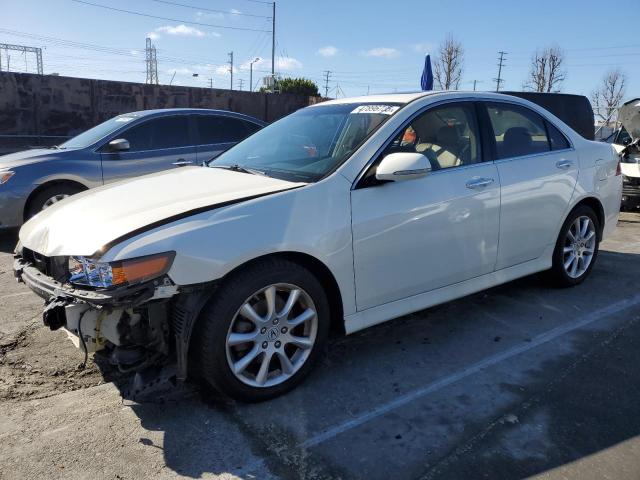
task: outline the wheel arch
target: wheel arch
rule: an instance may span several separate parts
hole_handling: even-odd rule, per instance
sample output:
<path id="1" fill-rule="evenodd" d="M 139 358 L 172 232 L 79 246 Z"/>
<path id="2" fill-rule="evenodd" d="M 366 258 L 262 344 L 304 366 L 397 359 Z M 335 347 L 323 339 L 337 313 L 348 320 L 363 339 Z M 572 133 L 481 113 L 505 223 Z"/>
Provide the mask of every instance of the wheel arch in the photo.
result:
<path id="1" fill-rule="evenodd" d="M 569 217 L 574 210 L 580 206 L 585 205 L 591 208 L 596 214 L 598 221 L 598 241 L 602 240 L 602 235 L 604 230 L 605 222 L 605 215 L 604 208 L 601 202 L 598 198 L 592 196 L 588 196 L 583 198 L 575 204 L 571 210 L 566 216 L 563 222 Z"/>
<path id="2" fill-rule="evenodd" d="M 68 185 L 79 188 L 81 192 L 89 189 L 90 188 L 80 182 L 74 180 L 66 179 L 55 179 L 53 180 L 49 180 L 39 185 L 33 190 L 31 192 L 27 198 L 24 205 L 22 214 L 23 216 L 23 221 L 27 218 L 27 214 L 31 206 L 33 199 L 41 192 L 53 186 L 58 185 Z"/>
<path id="3" fill-rule="evenodd" d="M 343 307 L 343 300 L 337 280 L 326 264 L 317 258 L 309 254 L 296 251 L 282 251 L 259 256 L 245 262 L 230 271 L 217 282 L 222 283 L 225 279 L 243 269 L 270 258 L 278 258 L 288 260 L 298 264 L 310 271 L 321 283 L 325 289 L 331 310 L 331 330 L 336 333 L 345 334 Z"/>

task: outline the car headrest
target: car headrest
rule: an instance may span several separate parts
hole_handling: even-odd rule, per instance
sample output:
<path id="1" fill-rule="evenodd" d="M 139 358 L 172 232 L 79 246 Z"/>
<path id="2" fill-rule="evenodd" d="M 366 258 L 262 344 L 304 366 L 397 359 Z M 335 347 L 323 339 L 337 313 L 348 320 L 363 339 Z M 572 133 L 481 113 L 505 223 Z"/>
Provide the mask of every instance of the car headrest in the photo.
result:
<path id="1" fill-rule="evenodd" d="M 460 140 L 458 132 L 455 127 L 449 127 L 445 126 L 440 128 L 437 133 L 436 143 L 446 148 L 453 146 L 457 146 Z"/>
<path id="2" fill-rule="evenodd" d="M 511 127 L 504 133 L 503 142 L 503 146 L 506 151 L 521 151 L 531 146 L 532 142 L 532 137 L 528 130 L 524 127 Z"/>

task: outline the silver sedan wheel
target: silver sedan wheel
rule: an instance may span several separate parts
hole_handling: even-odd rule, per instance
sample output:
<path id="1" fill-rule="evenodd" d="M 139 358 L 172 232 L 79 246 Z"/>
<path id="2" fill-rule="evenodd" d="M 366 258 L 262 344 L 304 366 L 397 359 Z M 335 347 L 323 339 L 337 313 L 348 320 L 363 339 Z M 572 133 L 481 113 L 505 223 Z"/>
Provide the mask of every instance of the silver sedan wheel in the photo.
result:
<path id="1" fill-rule="evenodd" d="M 51 197 L 45 201 L 43 205 L 42 210 L 44 210 L 49 207 L 63 199 L 69 197 L 69 195 L 67 194 L 58 194 Z"/>
<path id="2" fill-rule="evenodd" d="M 255 387 L 270 387 L 283 383 L 294 375 L 304 364 L 310 355 L 315 342 L 318 328 L 317 310 L 310 296 L 301 288 L 295 285 L 282 283 L 270 285 L 256 292 L 248 298 L 236 312 L 226 336 L 226 355 L 228 364 L 235 377 L 246 384 Z"/>
<path id="3" fill-rule="evenodd" d="M 585 273 L 592 261 L 595 252 L 596 244 L 596 229 L 594 223 L 590 217 L 586 216 L 579 216 L 571 225 L 567 232 L 563 249 L 563 261 L 565 272 L 572 278 L 578 278 Z"/>

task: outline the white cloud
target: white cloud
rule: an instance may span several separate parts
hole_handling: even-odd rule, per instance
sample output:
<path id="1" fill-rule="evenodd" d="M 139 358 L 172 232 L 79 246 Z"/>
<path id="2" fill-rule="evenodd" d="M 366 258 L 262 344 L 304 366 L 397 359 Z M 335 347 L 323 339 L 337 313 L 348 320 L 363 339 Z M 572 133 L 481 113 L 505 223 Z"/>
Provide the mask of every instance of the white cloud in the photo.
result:
<path id="1" fill-rule="evenodd" d="M 374 48 L 364 52 L 364 55 L 368 57 L 375 57 L 389 59 L 394 58 L 400 55 L 400 51 L 394 48 L 382 47 L 377 47 L 379 48 Z"/>
<path id="2" fill-rule="evenodd" d="M 151 39 L 152 40 L 157 40 L 161 36 L 154 32 L 150 32 L 148 33 L 147 33 L 146 37 Z"/>
<path id="3" fill-rule="evenodd" d="M 222 19 L 225 17 L 223 13 L 215 12 L 206 12 L 198 11 L 195 16 L 199 19 Z"/>
<path id="4" fill-rule="evenodd" d="M 293 70 L 302 68 L 302 63 L 295 58 L 287 57 L 283 57 L 285 58 L 280 58 L 276 60 L 276 66 L 275 64 L 276 69 L 281 70 Z"/>
<path id="5" fill-rule="evenodd" d="M 434 44 L 432 43 L 417 43 L 412 45 L 411 46 L 412 50 L 420 54 L 427 54 L 433 52 L 434 48 Z"/>
<path id="6" fill-rule="evenodd" d="M 333 46 L 326 46 L 321 48 L 316 52 L 320 55 L 324 57 L 331 57 L 335 56 L 338 52 L 337 48 Z"/>
<path id="7" fill-rule="evenodd" d="M 159 27 L 154 31 L 173 35 L 190 36 L 201 37 L 205 36 L 205 33 L 195 27 L 191 27 L 184 24 L 179 24 L 181 25 L 171 26 L 170 25 L 166 26 Z"/>
<path id="8" fill-rule="evenodd" d="M 233 15 L 240 15 L 242 12 L 236 9 L 231 9 L 230 12 Z"/>
<path id="9" fill-rule="evenodd" d="M 137 50 L 130 50 L 130 54 L 133 56 L 136 56 L 140 54 L 141 53 Z"/>
<path id="10" fill-rule="evenodd" d="M 180 68 L 174 69 L 168 69 L 164 71 L 168 74 L 169 74 L 173 75 L 174 71 L 177 75 L 191 75 L 195 72 L 194 71 L 188 68 L 184 67 Z"/>
<path id="11" fill-rule="evenodd" d="M 276 70 L 285 71 L 295 70 L 303 67 L 302 63 L 298 60 L 294 58 L 288 57 L 277 58 L 275 65 Z M 264 58 L 258 57 L 257 61 L 253 63 L 253 69 L 270 70 L 271 68 L 271 64 L 270 60 Z M 250 66 L 250 59 L 240 65 L 240 70 L 249 70 Z"/>
<path id="12" fill-rule="evenodd" d="M 231 75 L 230 74 L 230 67 L 228 66 L 217 66 L 214 71 L 216 75 L 225 76 Z M 234 74 L 238 73 L 238 68 L 234 66 L 233 70 Z"/>

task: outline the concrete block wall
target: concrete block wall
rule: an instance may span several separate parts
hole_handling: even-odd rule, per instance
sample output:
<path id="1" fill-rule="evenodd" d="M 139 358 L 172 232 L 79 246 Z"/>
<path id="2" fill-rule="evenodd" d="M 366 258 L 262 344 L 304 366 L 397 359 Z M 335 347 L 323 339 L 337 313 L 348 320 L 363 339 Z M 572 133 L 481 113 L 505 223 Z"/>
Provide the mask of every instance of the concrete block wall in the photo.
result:
<path id="1" fill-rule="evenodd" d="M 269 94 L 191 87 L 146 84 L 45 75 L 25 74 L 10 72 L 0 72 L 0 135 L 51 136 L 73 136 L 101 122 L 118 114 L 147 109 L 181 107 L 225 109 L 250 115 L 270 122 L 317 101 L 306 96 L 289 94 Z"/>

